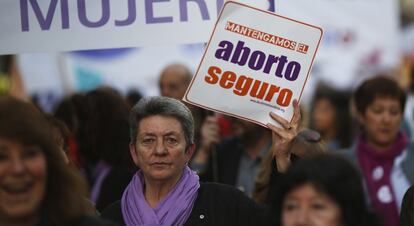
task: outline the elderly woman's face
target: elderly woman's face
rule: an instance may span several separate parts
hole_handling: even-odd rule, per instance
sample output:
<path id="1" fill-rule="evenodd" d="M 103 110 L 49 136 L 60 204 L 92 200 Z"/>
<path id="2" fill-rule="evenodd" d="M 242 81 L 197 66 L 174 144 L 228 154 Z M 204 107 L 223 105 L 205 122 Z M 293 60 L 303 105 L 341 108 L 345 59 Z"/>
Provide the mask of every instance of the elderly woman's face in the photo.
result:
<path id="1" fill-rule="evenodd" d="M 141 168 L 146 179 L 158 181 L 169 181 L 173 182 L 178 180 L 186 163 L 190 160 L 192 154 L 192 150 L 186 150 L 187 145 L 182 127 L 178 120 L 172 117 L 168 117 L 155 115 L 142 119 L 139 124 L 139 128 L 135 145 L 130 145 L 130 151 L 135 163 Z"/>
<path id="2" fill-rule="evenodd" d="M 35 146 L 25 145 L 6 139 L 0 138 L 0 219 L 20 219 L 26 217 L 32 217 L 39 214 L 40 209 L 46 188 L 47 172 L 46 160 L 42 150 Z"/>
<path id="3" fill-rule="evenodd" d="M 296 226 L 300 225 L 315 226 L 342 226 L 342 215 L 339 206 L 329 197 L 327 195 L 317 191 L 311 183 L 307 183 L 289 192 L 285 197 L 282 208 L 282 226 Z"/>
<path id="4" fill-rule="evenodd" d="M 393 144 L 397 136 L 400 129 L 400 125 L 402 117 L 400 102 L 396 98 L 384 97 L 377 97 L 371 104 L 367 106 L 364 115 L 360 117 L 369 143 L 375 147 L 380 148 L 386 148 Z"/>

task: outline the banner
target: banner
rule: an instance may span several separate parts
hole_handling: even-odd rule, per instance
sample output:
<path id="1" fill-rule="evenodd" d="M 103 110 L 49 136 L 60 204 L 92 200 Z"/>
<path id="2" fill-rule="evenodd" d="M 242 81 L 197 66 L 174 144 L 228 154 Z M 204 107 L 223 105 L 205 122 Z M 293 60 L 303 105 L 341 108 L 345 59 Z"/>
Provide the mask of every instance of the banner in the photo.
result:
<path id="1" fill-rule="evenodd" d="M 280 15 L 294 18 L 314 24 L 319 24 L 324 30 L 324 36 L 313 69 L 311 83 L 316 82 L 323 81 L 329 85 L 341 89 L 352 89 L 359 84 L 360 81 L 365 79 L 378 71 L 392 69 L 398 67 L 400 60 L 400 24 L 399 1 L 389 0 L 310 0 L 275 0 L 275 12 Z M 308 87 L 306 91 L 311 91 Z M 312 94 L 307 96 L 312 98 Z"/>
<path id="2" fill-rule="evenodd" d="M 322 36 L 322 30 L 315 26 L 277 15 L 245 5 L 231 1 L 226 3 L 215 27 L 199 67 L 184 97 L 185 101 L 198 106 L 241 118 L 265 126 L 269 122 L 275 123 L 269 116 L 270 110 L 288 120 L 292 120 L 293 112 L 293 99 L 300 100 L 312 64 Z"/>
<path id="3" fill-rule="evenodd" d="M 210 34 L 216 18 L 222 7 L 224 0 L 88 0 L 1 0 L 0 5 L 0 54 L 9 54 L 33 52 L 66 51 L 77 50 L 134 47 L 157 45 L 186 44 L 206 42 Z M 275 6 L 267 0 L 261 0 L 256 2 L 266 2 L 270 10 Z"/>
<path id="4" fill-rule="evenodd" d="M 92 1 L 80 0 L 1 0 L 0 5 L 0 54 L 5 54 L 40 51 L 62 51 L 88 49 L 95 49 L 154 45 L 205 42 L 210 33 L 212 27 L 223 4 L 223 0 L 131 0 L 96 0 Z"/>

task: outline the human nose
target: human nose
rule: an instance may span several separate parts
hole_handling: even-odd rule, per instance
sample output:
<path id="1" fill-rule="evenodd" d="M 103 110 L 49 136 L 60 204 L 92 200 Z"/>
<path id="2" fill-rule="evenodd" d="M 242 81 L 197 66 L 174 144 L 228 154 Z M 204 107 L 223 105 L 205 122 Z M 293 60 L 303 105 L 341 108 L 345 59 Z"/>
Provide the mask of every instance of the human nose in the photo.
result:
<path id="1" fill-rule="evenodd" d="M 391 121 L 392 117 L 391 113 L 387 112 L 385 113 L 384 113 L 382 118 L 383 120 L 383 122 L 388 123 Z"/>
<path id="2" fill-rule="evenodd" d="M 10 171 L 14 174 L 20 174 L 24 172 L 26 168 L 24 161 L 21 158 L 17 157 L 15 158 L 13 158 L 11 162 Z"/>
<path id="3" fill-rule="evenodd" d="M 155 150 L 155 154 L 160 155 L 162 155 L 166 153 L 166 148 L 162 139 L 158 139 L 156 145 Z"/>
<path id="4" fill-rule="evenodd" d="M 300 209 L 295 217 L 296 221 L 296 225 L 301 226 L 307 225 L 309 222 L 308 215 L 308 211 L 306 209 L 302 209 L 301 211 Z"/>
<path id="5" fill-rule="evenodd" d="M 161 96 L 165 96 L 169 93 L 168 88 L 167 88 L 163 86 L 160 88 L 160 90 Z"/>

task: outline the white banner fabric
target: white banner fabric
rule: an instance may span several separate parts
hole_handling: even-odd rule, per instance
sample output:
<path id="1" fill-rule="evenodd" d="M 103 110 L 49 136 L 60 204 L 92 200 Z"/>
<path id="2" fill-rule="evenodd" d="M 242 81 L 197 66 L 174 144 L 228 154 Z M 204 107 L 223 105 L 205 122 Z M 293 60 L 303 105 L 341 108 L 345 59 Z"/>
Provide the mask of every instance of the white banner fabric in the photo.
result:
<path id="1" fill-rule="evenodd" d="M 312 79 L 316 79 L 321 80 L 328 84 L 340 89 L 351 89 L 358 85 L 361 81 L 381 70 L 389 70 L 398 67 L 400 60 L 400 33 L 399 8 L 398 1 L 392 0 L 289 0 L 275 0 L 275 12 L 278 14 L 314 24 L 320 25 L 324 31 L 324 36 L 313 68 Z"/>
<path id="2" fill-rule="evenodd" d="M 0 0 L 0 54 L 12 54 L 16 53 L 60 51 L 130 47 L 136 47 L 154 45 L 163 45 L 206 42 L 223 3 L 224 0 L 107 0 Z"/>

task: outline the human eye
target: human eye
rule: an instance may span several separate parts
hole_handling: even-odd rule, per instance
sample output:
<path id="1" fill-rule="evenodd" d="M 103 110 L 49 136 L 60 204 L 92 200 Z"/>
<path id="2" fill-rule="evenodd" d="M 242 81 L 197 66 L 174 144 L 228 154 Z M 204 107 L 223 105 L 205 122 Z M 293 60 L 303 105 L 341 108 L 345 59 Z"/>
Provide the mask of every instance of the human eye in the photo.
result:
<path id="1" fill-rule="evenodd" d="M 384 111 L 383 110 L 381 107 L 375 106 L 376 107 L 372 107 L 372 111 L 376 114 L 380 114 Z"/>
<path id="2" fill-rule="evenodd" d="M 317 210 L 324 210 L 328 207 L 323 203 L 321 202 L 317 202 L 315 203 L 314 203 L 311 205 L 312 209 Z"/>
<path id="3" fill-rule="evenodd" d="M 171 90 L 175 90 L 179 88 L 178 84 L 170 84 L 169 87 Z"/>
<path id="4" fill-rule="evenodd" d="M 289 202 L 285 202 L 283 205 L 283 210 L 288 212 L 290 211 L 294 211 L 294 210 L 299 208 L 299 206 L 297 202 L 293 201 L 287 201 Z"/>
<path id="5" fill-rule="evenodd" d="M 7 160 L 8 156 L 6 153 L 0 151 L 0 162 Z"/>
<path id="6" fill-rule="evenodd" d="M 391 109 L 390 112 L 391 114 L 395 116 L 400 114 L 400 109 L 398 108 L 393 108 L 395 109 Z"/>
<path id="7" fill-rule="evenodd" d="M 151 137 L 146 137 L 142 139 L 141 143 L 145 145 L 149 145 L 153 143 L 154 143 L 155 139 Z"/>
<path id="8" fill-rule="evenodd" d="M 34 158 L 41 154 L 41 149 L 36 147 L 26 147 L 23 152 L 23 157 L 26 158 Z"/>
<path id="9" fill-rule="evenodd" d="M 174 138 L 176 137 L 170 136 L 166 138 L 166 140 L 167 144 L 172 145 L 176 145 L 178 143 L 178 139 Z"/>

